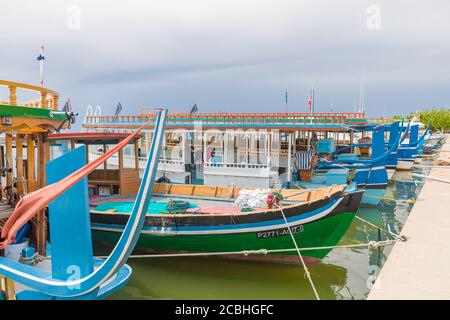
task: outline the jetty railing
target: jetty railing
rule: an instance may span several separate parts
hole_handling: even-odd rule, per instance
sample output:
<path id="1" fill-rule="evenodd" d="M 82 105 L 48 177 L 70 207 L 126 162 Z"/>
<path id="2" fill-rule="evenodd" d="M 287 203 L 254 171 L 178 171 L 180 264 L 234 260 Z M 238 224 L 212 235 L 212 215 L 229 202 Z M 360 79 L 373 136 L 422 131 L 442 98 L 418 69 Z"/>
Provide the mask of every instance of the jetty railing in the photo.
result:
<path id="1" fill-rule="evenodd" d="M 243 124 L 284 124 L 288 125 L 297 124 L 331 124 L 342 125 L 354 123 L 366 123 L 364 112 L 356 112 L 352 113 L 346 112 L 323 112 L 311 114 L 312 113 L 273 113 L 227 112 L 195 113 L 182 113 L 170 113 L 168 116 L 168 125 L 193 125 L 198 122 L 204 122 L 212 124 L 230 125 Z M 84 124 L 112 124 L 135 125 L 140 123 L 144 123 L 154 116 L 153 115 L 140 115 L 132 116 L 128 115 L 118 116 L 86 116 L 84 120 Z"/>
<path id="2" fill-rule="evenodd" d="M 57 110 L 58 108 L 59 93 L 53 90 L 39 86 L 5 80 L 0 80 L 0 87 L 7 87 L 9 92 L 8 101 L 0 101 L 0 104 L 5 105 L 18 106 L 40 108 L 53 110 Z M 17 89 L 21 89 L 26 90 L 33 91 L 39 94 L 39 98 L 35 100 L 27 101 L 23 102 L 19 102 L 17 96 Z"/>
<path id="3" fill-rule="evenodd" d="M 398 121 L 400 121 L 395 119 L 389 118 L 369 118 L 366 120 L 370 123 L 379 124 L 390 124 L 395 122 Z"/>
<path id="4" fill-rule="evenodd" d="M 255 169 L 267 169 L 271 167 L 267 164 L 249 163 L 233 163 L 213 162 L 206 162 L 204 163 L 205 167 L 224 168 L 236 168 Z"/>

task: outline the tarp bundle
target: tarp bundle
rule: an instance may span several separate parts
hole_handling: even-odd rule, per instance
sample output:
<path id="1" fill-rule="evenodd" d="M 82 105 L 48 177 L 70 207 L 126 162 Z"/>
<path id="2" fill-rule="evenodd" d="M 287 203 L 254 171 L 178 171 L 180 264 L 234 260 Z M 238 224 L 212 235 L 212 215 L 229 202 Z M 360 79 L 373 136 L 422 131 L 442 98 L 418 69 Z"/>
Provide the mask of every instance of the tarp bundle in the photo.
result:
<path id="1" fill-rule="evenodd" d="M 261 208 L 265 206 L 267 202 L 268 195 L 272 193 L 271 192 L 268 188 L 267 190 L 259 189 L 253 190 L 244 189 L 240 190 L 239 195 L 235 200 L 235 204 L 240 207 Z"/>

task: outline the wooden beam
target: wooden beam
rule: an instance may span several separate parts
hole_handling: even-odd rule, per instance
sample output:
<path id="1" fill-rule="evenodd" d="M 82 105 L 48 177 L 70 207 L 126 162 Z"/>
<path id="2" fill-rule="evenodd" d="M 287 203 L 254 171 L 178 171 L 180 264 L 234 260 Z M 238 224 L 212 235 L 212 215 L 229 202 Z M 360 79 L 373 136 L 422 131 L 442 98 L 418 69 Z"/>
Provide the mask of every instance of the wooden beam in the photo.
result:
<path id="1" fill-rule="evenodd" d="M 5 158 L 4 145 L 0 146 L 0 165 L 1 167 L 5 167 Z M 2 181 L 2 179 L 0 179 L 0 190 L 3 190 Z M 0 192 L 0 200 L 3 200 L 3 192 Z"/>
<path id="2" fill-rule="evenodd" d="M 47 162 L 49 159 L 49 152 L 46 151 L 49 150 L 49 146 L 48 135 L 47 133 L 39 133 L 38 136 L 38 141 L 37 150 L 38 154 L 37 165 L 37 186 L 39 189 L 44 187 L 46 184 L 46 177 L 45 166 Z"/>
<path id="3" fill-rule="evenodd" d="M 135 168 L 138 172 L 139 170 L 139 147 L 138 143 L 139 139 L 137 138 L 135 138 Z"/>
<path id="4" fill-rule="evenodd" d="M 25 181 L 24 173 L 23 158 L 23 135 L 19 134 L 17 134 L 16 139 L 16 157 L 17 179 L 17 191 L 19 196 L 21 197 L 26 194 L 26 187 L 24 183 Z"/>
<path id="5" fill-rule="evenodd" d="M 123 190 L 123 181 L 124 175 L 123 170 L 124 172 L 123 161 L 123 149 L 119 150 L 119 158 L 118 156 L 119 162 L 119 193 L 120 195 L 124 195 L 125 190 Z"/>
<path id="6" fill-rule="evenodd" d="M 27 137 L 27 185 L 28 193 L 32 192 L 36 190 L 35 177 L 35 147 L 34 138 L 33 134 L 28 134 Z"/>
<path id="7" fill-rule="evenodd" d="M 16 300 L 15 287 L 14 281 L 5 277 L 1 276 L 0 277 L 0 282 L 3 282 L 4 286 L 4 292 L 6 301 L 7 300 Z"/>
<path id="8" fill-rule="evenodd" d="M 106 147 L 107 147 L 106 144 L 103 144 L 103 154 L 107 152 Z M 104 169 L 106 172 L 107 168 L 107 162 L 109 161 L 105 161 L 104 164 Z"/>
<path id="9" fill-rule="evenodd" d="M 10 85 L 9 88 L 9 104 L 11 105 L 15 105 L 17 104 L 16 87 L 12 85 Z"/>
<path id="10" fill-rule="evenodd" d="M 37 178 L 38 182 L 37 185 L 39 189 L 44 187 L 46 184 L 46 163 L 48 159 L 48 155 L 46 153 L 47 145 L 49 144 L 48 139 L 48 133 L 38 133 L 38 142 L 37 149 L 38 153 L 37 166 Z M 38 211 L 37 220 L 37 251 L 41 254 L 45 256 L 46 252 L 47 232 L 46 209 Z"/>
<path id="11" fill-rule="evenodd" d="M 6 166 L 7 168 L 12 170 L 13 168 L 12 149 L 12 134 L 10 133 L 6 133 L 5 136 L 6 157 Z M 7 188 L 12 186 L 13 178 L 13 173 L 8 171 L 6 177 L 6 184 Z"/>

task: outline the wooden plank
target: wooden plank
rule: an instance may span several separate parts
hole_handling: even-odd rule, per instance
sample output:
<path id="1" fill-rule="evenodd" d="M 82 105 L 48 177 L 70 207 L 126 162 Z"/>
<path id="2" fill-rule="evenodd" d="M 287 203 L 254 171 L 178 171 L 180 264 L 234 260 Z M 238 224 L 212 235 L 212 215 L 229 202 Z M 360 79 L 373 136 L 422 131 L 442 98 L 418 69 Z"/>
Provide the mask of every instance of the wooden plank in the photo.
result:
<path id="1" fill-rule="evenodd" d="M 156 193 L 169 194 L 172 186 L 172 184 L 161 184 L 155 183 L 154 186 L 153 191 Z"/>
<path id="2" fill-rule="evenodd" d="M 193 195 L 198 196 L 203 196 L 214 197 L 216 194 L 216 187 L 211 186 L 196 185 L 194 188 Z"/>
<path id="3" fill-rule="evenodd" d="M 121 173 L 120 184 L 120 195 L 123 196 L 137 194 L 140 184 L 139 176 L 139 172 L 135 170 L 125 170 Z"/>
<path id="4" fill-rule="evenodd" d="M 193 187 L 193 185 L 172 185 L 172 187 L 170 191 L 171 194 L 177 194 L 188 195 L 192 195 Z"/>

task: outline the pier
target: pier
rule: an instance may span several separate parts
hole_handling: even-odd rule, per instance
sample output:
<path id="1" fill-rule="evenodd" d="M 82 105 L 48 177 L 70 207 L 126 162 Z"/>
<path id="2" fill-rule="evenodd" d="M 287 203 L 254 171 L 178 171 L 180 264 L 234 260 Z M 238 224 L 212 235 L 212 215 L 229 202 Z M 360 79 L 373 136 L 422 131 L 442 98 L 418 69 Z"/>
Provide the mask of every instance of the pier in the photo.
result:
<path id="1" fill-rule="evenodd" d="M 449 207 L 450 185 L 442 182 L 426 179 L 424 186 L 409 216 L 401 234 L 407 238 L 407 242 L 398 242 L 393 248 L 374 285 L 368 297 L 369 300 L 392 299 L 450 299 L 450 269 L 448 265 L 450 258 L 450 212 Z M 430 173 L 430 177 L 450 181 L 450 169 L 434 167 Z M 450 152 L 450 142 L 449 135 L 446 135 L 446 141 L 441 150 L 441 154 Z"/>

